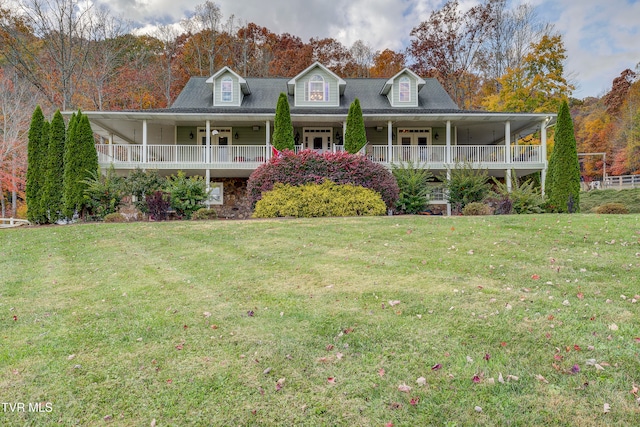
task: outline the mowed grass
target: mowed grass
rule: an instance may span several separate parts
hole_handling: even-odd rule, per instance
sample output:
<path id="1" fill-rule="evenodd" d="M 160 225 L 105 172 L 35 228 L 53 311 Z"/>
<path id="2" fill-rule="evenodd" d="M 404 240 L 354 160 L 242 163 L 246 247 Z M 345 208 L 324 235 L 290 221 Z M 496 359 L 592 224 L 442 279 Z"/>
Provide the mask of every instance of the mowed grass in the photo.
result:
<path id="1" fill-rule="evenodd" d="M 12 411 L 6 404 L 0 412 L 1 425 L 243 426 L 324 425 L 364 426 L 569 425 L 636 425 L 640 417 L 637 388 L 640 384 L 640 222 L 638 215 L 544 215 L 523 216 L 451 217 L 404 216 L 400 217 L 102 224 L 25 228 L 0 231 L 0 343 L 0 390 L 2 403 L 25 403 L 26 411 Z M 41 412 L 29 411 L 28 403 L 40 403 Z"/>

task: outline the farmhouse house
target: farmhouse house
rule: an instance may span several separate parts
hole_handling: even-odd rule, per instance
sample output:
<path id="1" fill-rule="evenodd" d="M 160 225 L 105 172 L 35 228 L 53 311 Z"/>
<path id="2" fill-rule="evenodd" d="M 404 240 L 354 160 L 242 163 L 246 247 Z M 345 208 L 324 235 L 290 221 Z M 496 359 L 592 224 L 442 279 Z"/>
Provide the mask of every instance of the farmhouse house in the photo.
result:
<path id="1" fill-rule="evenodd" d="M 413 162 L 431 170 L 436 175 L 463 163 L 488 170 L 490 175 L 508 178 L 513 173 L 520 177 L 540 170 L 544 181 L 546 167 L 546 129 L 555 122 L 555 114 L 494 113 L 460 110 L 436 79 L 422 78 L 407 68 L 389 79 L 343 79 L 317 61 L 293 78 L 247 78 L 226 66 L 210 77 L 192 77 L 170 108 L 136 111 L 86 112 L 93 130 L 101 139 L 97 147 L 101 169 L 112 166 L 122 175 L 133 169 L 156 169 L 167 176 L 183 169 L 187 174 L 204 176 L 213 189 L 212 203 L 231 208 L 237 204 L 250 173 L 273 155 L 270 142 L 278 96 L 284 91 L 288 96 L 297 150 L 309 149 L 321 152 L 342 150 L 349 106 L 356 98 L 360 99 L 368 142 L 362 153 L 389 167 L 395 162 Z M 541 145 L 530 145 L 526 142 L 534 132 L 540 135 Z"/>

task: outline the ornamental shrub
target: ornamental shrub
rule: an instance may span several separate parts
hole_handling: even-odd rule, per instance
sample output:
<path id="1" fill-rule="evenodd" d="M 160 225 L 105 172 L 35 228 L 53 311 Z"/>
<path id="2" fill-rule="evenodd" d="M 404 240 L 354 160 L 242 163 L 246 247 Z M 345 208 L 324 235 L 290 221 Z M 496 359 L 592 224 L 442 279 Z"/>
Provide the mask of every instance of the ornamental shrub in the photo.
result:
<path id="1" fill-rule="evenodd" d="M 344 149 L 348 152 L 354 154 L 359 152 L 367 143 L 367 139 L 365 125 L 359 100 L 357 97 L 351 104 L 348 113 L 344 138 Z"/>
<path id="2" fill-rule="evenodd" d="M 491 208 L 487 204 L 480 202 L 473 202 L 468 204 L 462 209 L 462 213 L 464 216 L 485 215 L 491 215 Z"/>
<path id="3" fill-rule="evenodd" d="M 539 188 L 534 180 L 529 179 L 521 183 L 515 175 L 512 180 L 512 189 L 509 191 L 506 183 L 501 182 L 492 177 L 493 181 L 496 187 L 495 191 L 496 195 L 495 199 L 503 201 L 510 200 L 510 211 L 517 214 L 530 214 L 543 212 L 542 206 L 544 201 Z M 512 213 L 510 212 L 503 212 L 504 207 L 500 207 L 496 213 Z"/>
<path id="4" fill-rule="evenodd" d="M 160 190 L 159 190 L 147 196 L 145 200 L 147 205 L 146 209 L 151 220 L 160 221 L 166 220 L 168 216 L 168 212 L 171 204 L 170 199 L 170 194 Z"/>
<path id="5" fill-rule="evenodd" d="M 482 202 L 489 193 L 490 189 L 487 171 L 482 169 L 474 169 L 471 165 L 466 164 L 462 165 L 457 165 L 454 169 L 450 170 L 450 177 L 446 181 L 448 199 L 454 210 L 461 212 L 466 205 L 473 202 Z"/>
<path id="6" fill-rule="evenodd" d="M 298 186 L 287 184 L 277 183 L 272 190 L 265 193 L 261 200 L 257 202 L 253 216 L 257 218 L 290 217 L 316 217 L 339 216 L 367 216 L 384 215 L 386 211 L 386 206 L 379 193 L 367 188 L 350 184 L 339 185 L 327 180 L 320 184 L 309 183 Z"/>
<path id="7" fill-rule="evenodd" d="M 170 198 L 171 206 L 179 217 L 183 217 L 190 219 L 192 214 L 199 209 L 203 207 L 202 204 L 207 198 L 208 194 L 204 178 L 197 176 L 187 177 L 183 171 L 179 171 L 176 176 L 171 176 L 167 183 L 167 190 L 170 194 Z"/>
<path id="8" fill-rule="evenodd" d="M 126 191 L 135 197 L 135 205 L 137 209 L 144 213 L 147 213 L 147 208 L 146 197 L 157 191 L 161 190 L 167 185 L 167 178 L 160 176 L 158 170 L 148 170 L 136 169 L 130 173 L 126 179 Z"/>
<path id="9" fill-rule="evenodd" d="M 396 210 L 401 213 L 412 214 L 416 214 L 424 211 L 429 203 L 430 188 L 428 183 L 433 180 L 433 176 L 429 170 L 410 163 L 404 163 L 400 164 L 392 163 L 392 173 L 396 180 L 399 188 L 399 196 L 396 205 Z"/>
<path id="10" fill-rule="evenodd" d="M 264 193 L 273 189 L 274 185 L 278 182 L 295 186 L 310 183 L 320 184 L 326 180 L 339 184 L 351 184 L 371 189 L 379 193 L 388 208 L 393 208 L 398 197 L 399 191 L 397 182 L 389 170 L 382 165 L 374 163 L 364 156 L 351 154 L 345 152 L 329 153 L 317 153 L 312 150 L 304 150 L 299 153 L 287 151 L 282 152 L 280 156 L 274 157 L 268 162 L 259 166 L 250 176 L 247 186 L 248 194 L 253 205 L 261 198 Z"/>
<path id="11" fill-rule="evenodd" d="M 609 202 L 611 203 L 606 203 L 595 208 L 594 207 L 594 212 L 598 214 L 628 214 L 629 212 L 628 208 L 624 204 L 615 202 Z"/>
<path id="12" fill-rule="evenodd" d="M 85 195 L 89 201 L 88 206 L 93 215 L 102 218 L 109 214 L 117 212 L 118 208 L 121 206 L 124 195 L 124 182 L 122 177 L 118 177 L 112 164 L 107 171 L 106 176 L 93 171 L 90 178 L 84 180 L 84 184 L 86 184 Z"/>

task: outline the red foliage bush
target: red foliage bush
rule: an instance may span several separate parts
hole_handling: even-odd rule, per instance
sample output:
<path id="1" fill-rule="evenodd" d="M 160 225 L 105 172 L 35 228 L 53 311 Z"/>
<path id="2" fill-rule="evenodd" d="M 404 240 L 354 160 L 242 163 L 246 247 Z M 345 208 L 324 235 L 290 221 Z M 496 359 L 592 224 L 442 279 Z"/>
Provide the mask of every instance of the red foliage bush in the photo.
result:
<path id="1" fill-rule="evenodd" d="M 397 200 L 399 192 L 397 183 L 391 172 L 382 165 L 373 162 L 364 156 L 345 152 L 329 153 L 317 153 L 312 150 L 304 150 L 298 153 L 288 150 L 283 150 L 279 156 L 273 158 L 268 162 L 258 167 L 251 175 L 248 182 L 248 193 L 253 205 L 260 200 L 263 192 L 271 190 L 276 182 L 297 186 L 307 183 L 315 183 L 320 184 L 327 179 L 337 184 L 349 184 L 358 185 L 378 192 L 388 208 L 392 208 Z"/>

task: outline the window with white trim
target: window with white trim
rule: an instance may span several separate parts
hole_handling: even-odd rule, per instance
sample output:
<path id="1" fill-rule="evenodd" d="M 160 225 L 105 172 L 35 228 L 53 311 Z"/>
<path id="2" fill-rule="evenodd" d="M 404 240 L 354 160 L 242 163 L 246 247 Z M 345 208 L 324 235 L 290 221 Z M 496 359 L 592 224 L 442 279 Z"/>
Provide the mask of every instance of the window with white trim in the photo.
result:
<path id="1" fill-rule="evenodd" d="M 231 78 L 232 77 L 224 77 L 221 81 L 221 101 L 224 102 L 232 102 L 233 98 L 233 82 Z"/>
<path id="2" fill-rule="evenodd" d="M 307 97 L 306 101 L 314 101 L 321 102 L 328 101 L 328 86 L 325 82 L 324 78 L 318 74 L 314 74 L 309 80 L 308 84 Z"/>
<path id="3" fill-rule="evenodd" d="M 410 80 L 408 77 L 404 76 L 400 78 L 399 83 L 399 102 L 411 102 L 411 89 Z"/>

